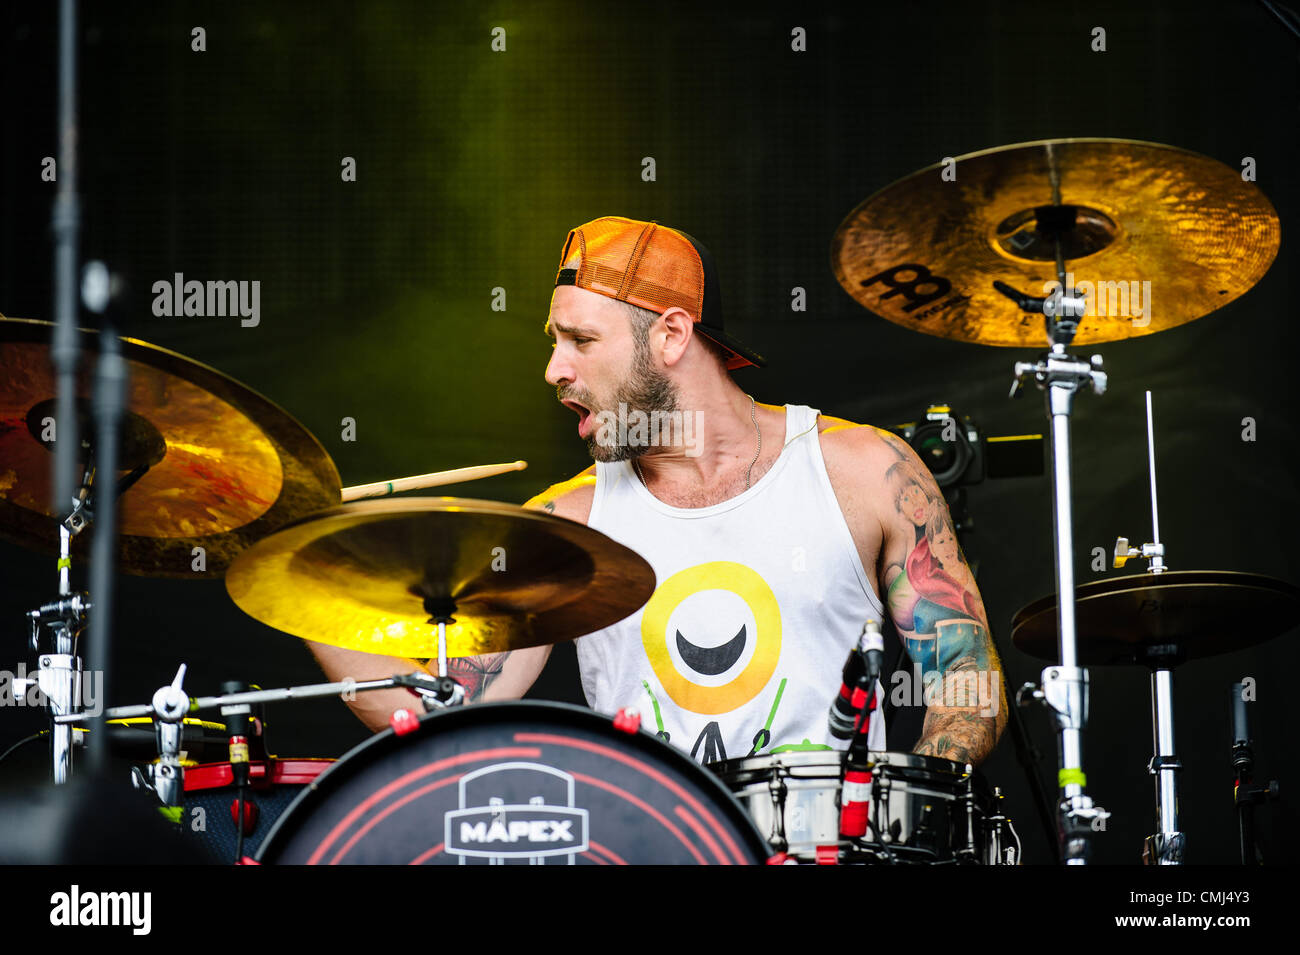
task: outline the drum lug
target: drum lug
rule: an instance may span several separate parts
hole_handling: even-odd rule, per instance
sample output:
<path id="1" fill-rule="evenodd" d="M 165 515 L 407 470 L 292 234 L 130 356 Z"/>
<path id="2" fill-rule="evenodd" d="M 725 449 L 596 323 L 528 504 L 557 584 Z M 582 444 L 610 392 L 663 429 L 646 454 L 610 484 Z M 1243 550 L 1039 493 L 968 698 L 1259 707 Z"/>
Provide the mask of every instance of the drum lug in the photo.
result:
<path id="1" fill-rule="evenodd" d="M 641 722 L 641 716 L 637 709 L 630 707 L 625 707 L 620 709 L 613 719 L 613 726 L 620 731 L 630 734 L 635 734 L 639 729 Z"/>
<path id="2" fill-rule="evenodd" d="M 419 728 L 419 718 L 410 710 L 403 708 L 395 711 L 391 716 L 389 722 L 396 735 L 404 736 L 414 732 Z"/>
<path id="3" fill-rule="evenodd" d="M 769 791 L 773 805 L 773 828 L 769 838 L 770 844 L 782 855 L 790 847 L 784 827 L 784 806 L 788 788 L 783 775 L 777 771 L 769 781 Z"/>

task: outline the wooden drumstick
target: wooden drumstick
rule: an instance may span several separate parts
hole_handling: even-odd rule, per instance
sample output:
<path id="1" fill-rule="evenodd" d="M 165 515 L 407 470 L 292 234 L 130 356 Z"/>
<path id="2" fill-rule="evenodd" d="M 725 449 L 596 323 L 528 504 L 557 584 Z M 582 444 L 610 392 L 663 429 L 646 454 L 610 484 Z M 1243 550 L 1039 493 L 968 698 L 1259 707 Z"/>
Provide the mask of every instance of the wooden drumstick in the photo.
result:
<path id="1" fill-rule="evenodd" d="M 399 492 L 472 481 L 526 468 L 528 463 L 522 459 L 509 463 L 467 467 L 423 474 L 387 481 L 341 488 L 341 498 L 343 502 L 385 496 Z"/>

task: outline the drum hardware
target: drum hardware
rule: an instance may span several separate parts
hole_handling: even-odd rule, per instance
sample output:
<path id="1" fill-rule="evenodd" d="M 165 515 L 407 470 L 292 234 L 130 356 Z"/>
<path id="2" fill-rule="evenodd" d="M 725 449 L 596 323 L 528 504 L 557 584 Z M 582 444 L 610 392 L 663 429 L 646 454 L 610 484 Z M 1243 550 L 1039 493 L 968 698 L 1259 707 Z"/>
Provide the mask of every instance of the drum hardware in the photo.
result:
<path id="1" fill-rule="evenodd" d="M 425 713 L 465 704 L 465 693 L 463 685 L 453 677 L 447 676 L 444 671 L 437 677 L 421 672 L 393 676 L 394 685 L 406 687 L 415 691 L 420 696 Z M 440 662 L 440 669 L 445 670 L 445 656 Z"/>
<path id="2" fill-rule="evenodd" d="M 267 753 L 260 725 L 254 725 L 253 707 L 265 703 L 404 687 L 416 691 L 426 712 L 444 711 L 462 704 L 465 690 L 452 676 L 435 677 L 426 673 L 399 674 L 390 678 L 360 682 L 351 681 L 276 689 L 234 689 L 245 684 L 227 683 L 219 696 L 191 698 L 182 689 L 187 664 L 181 664 L 173 681 L 157 690 L 149 704 L 116 707 L 104 711 L 105 721 L 132 720 L 147 717 L 154 721 L 156 758 L 147 765 L 131 767 L 132 787 L 154 793 L 163 807 L 178 814 L 183 804 L 183 794 L 190 789 L 181 747 L 188 714 L 218 708 L 226 722 L 228 763 L 220 764 L 229 768 L 231 784 L 235 787 L 235 799 L 230 808 L 235 832 L 235 862 L 244 858 L 243 839 L 257 826 L 258 806 L 248 799 L 253 772 L 261 766 L 261 778 L 269 784 L 278 760 Z M 86 714 L 71 714 L 57 718 L 70 727 L 70 720 L 85 720 Z M 202 787 L 207 789 L 216 783 L 208 782 Z M 295 767 L 304 761 L 290 760 Z"/>
<path id="3" fill-rule="evenodd" d="M 24 693 L 33 686 L 38 687 L 53 717 L 74 716 L 79 713 L 83 700 L 83 659 L 76 653 L 78 640 L 85 627 L 85 616 L 92 605 L 85 593 L 72 594 L 67 592 L 67 558 L 60 568 L 61 599 L 28 612 L 30 627 L 29 648 L 38 655 L 38 668 L 35 679 L 15 680 L 15 691 Z M 51 754 L 54 782 L 66 783 L 71 774 L 76 741 L 71 726 L 55 720 L 50 729 Z M 48 636 L 48 646 L 42 650 L 43 636 Z M 87 683 L 84 689 L 93 691 L 93 685 Z"/>
<path id="4" fill-rule="evenodd" d="M 257 704 L 317 698 L 409 686 L 419 693 L 421 688 L 417 674 L 403 674 L 397 676 L 365 681 L 346 680 L 328 683 L 269 689 L 258 689 L 236 693 L 186 698 L 187 714 L 245 703 Z M 108 720 L 119 720 L 155 716 L 154 703 L 126 705 L 105 709 L 103 717 Z M 82 715 L 58 717 L 60 722 L 68 723 L 87 719 Z M 431 697 L 444 692 L 441 688 L 425 688 Z M 432 680 L 437 679 L 424 674 Z"/>
<path id="5" fill-rule="evenodd" d="M 1029 299 L 998 283 L 998 290 L 1017 302 L 1021 310 L 1043 312 L 1051 348 L 1037 363 L 1017 362 L 1011 396 L 1018 396 L 1025 379 L 1032 375 L 1038 387 L 1046 392 L 1052 439 L 1054 512 L 1058 593 L 1073 594 L 1074 584 L 1070 457 L 1070 418 L 1076 393 L 1086 387 L 1101 395 L 1108 385 L 1100 354 L 1083 363 L 1065 351 L 1074 338 L 1079 324 L 1072 316 L 1083 313 L 1068 306 L 1081 300 L 1067 284 L 1060 233 L 1054 237 L 1059 283 L 1067 307 L 1064 315 L 1056 316 L 1052 299 Z M 1083 732 L 1087 725 L 1088 672 L 1077 665 L 1074 607 L 1070 600 L 1061 600 L 1059 620 L 1060 665 L 1042 671 L 1043 696 L 1056 718 L 1058 733 L 1059 834 L 1063 864 L 1082 865 L 1089 861 L 1089 841 L 1092 821 L 1109 815 L 1086 794 L 1083 766 Z M 1060 206 L 1059 181 L 1053 176 L 1053 206 Z M 1047 145 L 1048 163 L 1054 163 L 1051 144 Z"/>
<path id="6" fill-rule="evenodd" d="M 774 774 L 769 781 L 769 790 L 772 802 L 772 813 L 773 827 L 768 837 L 769 842 L 776 853 L 786 853 L 789 847 L 785 831 L 784 819 L 781 809 L 788 793 L 788 788 L 782 776 Z"/>
<path id="7" fill-rule="evenodd" d="M 1080 617 L 1080 656 L 1092 664 L 1139 664 L 1151 669 L 1153 756 L 1147 768 L 1155 780 L 1157 834 L 1144 840 L 1143 859 L 1150 864 L 1175 865 L 1184 863 L 1187 839 L 1178 826 L 1177 778 L 1183 766 L 1175 751 L 1173 712 L 1173 668 L 1189 659 L 1237 649 L 1273 637 L 1290 628 L 1300 607 L 1300 589 L 1270 578 L 1226 572 L 1172 572 L 1165 563 L 1166 549 L 1160 541 L 1156 487 L 1152 399 L 1146 392 L 1148 460 L 1152 498 L 1153 542 L 1134 549 L 1125 537 L 1118 537 L 1113 562 L 1117 569 L 1134 557 L 1150 561 L 1146 574 L 1084 584 L 1075 590 Z M 1022 609 L 1013 620 L 1013 642 L 1023 650 L 1051 660 L 1045 612 L 1055 601 L 1049 596 Z M 1237 635 L 1238 622 L 1247 611 L 1254 622 L 1244 638 Z"/>
<path id="8" fill-rule="evenodd" d="M 173 681 L 157 689 L 148 708 L 154 723 L 158 755 L 157 760 L 146 767 L 132 767 L 132 780 L 134 787 L 154 792 L 164 807 L 175 808 L 180 807 L 184 776 L 184 770 L 180 758 L 183 727 L 181 721 L 190 710 L 190 700 L 183 691 L 182 686 L 187 665 L 182 662 Z"/>
<path id="9" fill-rule="evenodd" d="M 1054 517 L 1059 613 L 1054 615 L 1058 649 L 1038 686 L 1026 685 L 1016 699 L 1046 703 L 1055 717 L 1058 733 L 1059 839 L 1065 864 L 1087 864 L 1092 825 L 1108 815 L 1088 797 L 1082 763 L 1082 735 L 1087 722 L 1088 674 L 1080 664 L 1075 611 L 1070 473 L 1070 418 L 1075 394 L 1087 388 L 1101 395 L 1108 383 L 1098 355 L 1087 361 L 1070 356 L 1067 347 L 1149 334 L 1196 319 L 1246 292 L 1262 277 L 1276 256 L 1280 233 L 1276 212 L 1259 190 L 1216 160 L 1157 144 L 1097 139 L 1034 142 L 970 154 L 955 160 L 960 189 L 941 188 L 937 165 L 883 189 L 856 208 L 836 231 L 831 256 L 838 281 L 854 299 L 888 320 L 928 334 L 989 345 L 1026 346 L 1042 341 L 1033 323 L 1014 320 L 998 297 L 1009 299 L 1022 312 L 1043 314 L 1050 350 L 1034 363 L 1016 362 L 1013 397 L 1030 375 L 1045 394 L 1052 425 Z M 1155 311 L 1145 273 L 1158 276 L 1167 297 Z M 1019 291 L 1006 278 L 1015 275 L 1023 282 L 1042 283 L 1043 299 Z M 1171 766 L 1160 766 L 1161 779 L 1169 779 Z M 934 223 L 946 224 L 937 240 Z"/>
<path id="10" fill-rule="evenodd" d="M 1020 841 L 1009 818 L 1003 814 L 1002 807 L 1004 796 L 1000 787 L 994 787 L 993 796 L 994 801 L 992 813 L 986 818 L 986 850 L 985 863 L 991 865 L 1004 864 L 1015 865 L 1019 864 L 1021 849 Z M 1014 846 L 1008 842 L 1008 833 L 1014 840 Z"/>
<path id="11" fill-rule="evenodd" d="M 1149 772 L 1156 777 L 1156 799 L 1158 835 L 1148 836 L 1145 842 L 1143 858 L 1147 864 L 1174 865 L 1183 864 L 1186 840 L 1178 825 L 1177 779 L 1183 765 L 1174 752 L 1173 697 L 1172 670 L 1169 666 L 1153 667 L 1151 679 L 1154 747 L 1155 753 L 1149 765 Z M 1139 548 L 1128 548 L 1126 538 L 1118 537 L 1113 566 L 1118 569 L 1131 558 L 1149 559 L 1148 573 L 1157 575 L 1165 572 L 1164 548 L 1160 541 L 1156 481 L 1152 399 L 1150 390 L 1145 392 L 1149 474 L 1150 480 L 1153 542 Z M 1175 651 L 1168 658 L 1171 664 L 1180 661 Z"/>

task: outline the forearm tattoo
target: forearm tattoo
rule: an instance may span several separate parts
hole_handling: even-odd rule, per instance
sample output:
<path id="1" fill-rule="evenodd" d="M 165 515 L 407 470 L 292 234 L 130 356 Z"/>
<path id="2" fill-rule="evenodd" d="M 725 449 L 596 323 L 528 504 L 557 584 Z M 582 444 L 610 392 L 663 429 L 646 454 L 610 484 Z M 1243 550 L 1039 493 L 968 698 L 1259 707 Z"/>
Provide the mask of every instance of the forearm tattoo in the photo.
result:
<path id="1" fill-rule="evenodd" d="M 452 658 L 447 661 L 447 674 L 459 681 L 464 688 L 466 703 L 480 700 L 483 693 L 502 671 L 509 652 L 470 657 Z"/>

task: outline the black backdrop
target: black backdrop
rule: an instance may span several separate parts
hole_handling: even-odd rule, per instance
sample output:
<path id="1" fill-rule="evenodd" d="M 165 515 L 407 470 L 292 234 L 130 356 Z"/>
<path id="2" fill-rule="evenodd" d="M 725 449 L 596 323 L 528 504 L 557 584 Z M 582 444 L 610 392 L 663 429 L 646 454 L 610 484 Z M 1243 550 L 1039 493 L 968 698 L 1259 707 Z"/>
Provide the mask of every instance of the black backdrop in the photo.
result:
<path id="1" fill-rule="evenodd" d="M 1142 391 L 1155 392 L 1163 534 L 1172 567 L 1252 571 L 1298 581 L 1291 381 L 1297 334 L 1294 318 L 1297 43 L 1257 3 L 1050 3 L 751 5 L 546 3 L 83 4 L 81 131 L 84 249 L 125 272 L 139 292 L 124 331 L 213 365 L 278 402 L 321 438 L 348 485 L 465 464 L 527 458 L 529 471 L 454 489 L 455 493 L 517 502 L 590 463 L 542 376 L 548 344 L 540 333 L 559 247 L 568 227 L 605 213 L 651 218 L 686 229 L 711 247 L 722 271 L 728 325 L 772 362 L 738 377 L 760 401 L 805 403 L 878 426 L 915 418 L 929 401 L 946 399 L 995 434 L 1045 430 L 1041 399 L 1007 400 L 1012 363 L 1033 353 L 948 342 L 911 333 L 864 312 L 837 285 L 827 262 L 830 239 L 841 219 L 869 193 L 942 157 L 1025 140 L 1077 136 L 1126 137 L 1186 147 L 1236 167 L 1249 155 L 1284 225 L 1279 258 L 1256 289 L 1203 320 L 1154 337 L 1099 347 L 1112 378 L 1108 394 L 1078 401 L 1075 437 L 1076 562 L 1080 581 L 1093 580 L 1092 549 L 1149 534 Z M 223 678 L 287 686 L 319 677 L 305 648 L 241 614 L 216 581 L 121 580 L 113 702 L 142 702 L 186 660 L 191 692 L 214 692 Z M 52 319 L 51 184 L 40 180 L 41 158 L 55 154 L 55 4 L 9 4 L 3 15 L 3 146 L 0 150 L 0 313 Z M 1296 659 L 1293 631 L 1269 643 L 1186 665 L 1176 676 L 1183 821 L 1193 862 L 1234 861 L 1227 686 L 1246 675 L 1257 679 L 1260 772 L 1282 778 L 1296 724 L 1286 695 Z M 1010 646 L 1009 621 L 1018 608 L 1053 589 L 1049 479 L 1041 477 L 987 481 L 969 493 L 982 589 L 1011 687 L 1037 677 L 1041 665 Z M 1095 669 L 1086 756 L 1092 796 L 1115 814 L 1095 850 L 1100 862 L 1133 863 L 1154 822 L 1148 677 L 1136 669 Z M 262 322 L 152 316 L 148 286 L 173 275 L 262 281 Z M 0 668 L 25 660 L 22 612 L 53 594 L 53 562 L 4 543 L 0 560 Z M 313 702 L 273 711 L 273 747 L 287 755 L 337 755 L 366 734 L 339 702 Z M 1003 789 L 1032 863 L 1051 859 L 1008 737 L 985 769 Z M 580 701 L 572 650 L 563 647 L 531 695 Z M 1261 838 L 1274 861 L 1294 847 L 1293 808 L 1266 812 Z M 40 726 L 33 711 L 0 711 L 0 747 Z M 38 746 L 0 766 L 4 785 L 42 774 Z M 1050 781 L 1056 742 L 1045 715 L 1026 715 Z M 909 749 L 916 726 L 898 721 L 890 745 Z M 807 289 L 807 312 L 790 311 L 791 287 Z M 341 157 L 357 159 L 357 182 L 341 182 Z M 807 52 L 791 51 L 792 28 L 807 30 Z M 341 440 L 342 417 L 358 421 L 357 441 Z M 656 159 L 656 182 L 640 178 L 645 156 Z M 206 52 L 191 49 L 193 27 L 206 30 Z M 494 288 L 507 290 L 506 312 L 491 309 Z M 1090 49 L 1096 26 L 1106 29 L 1106 51 Z M 1257 440 L 1242 441 L 1244 417 L 1256 420 Z M 506 51 L 490 49 L 496 26 L 505 28 Z"/>

